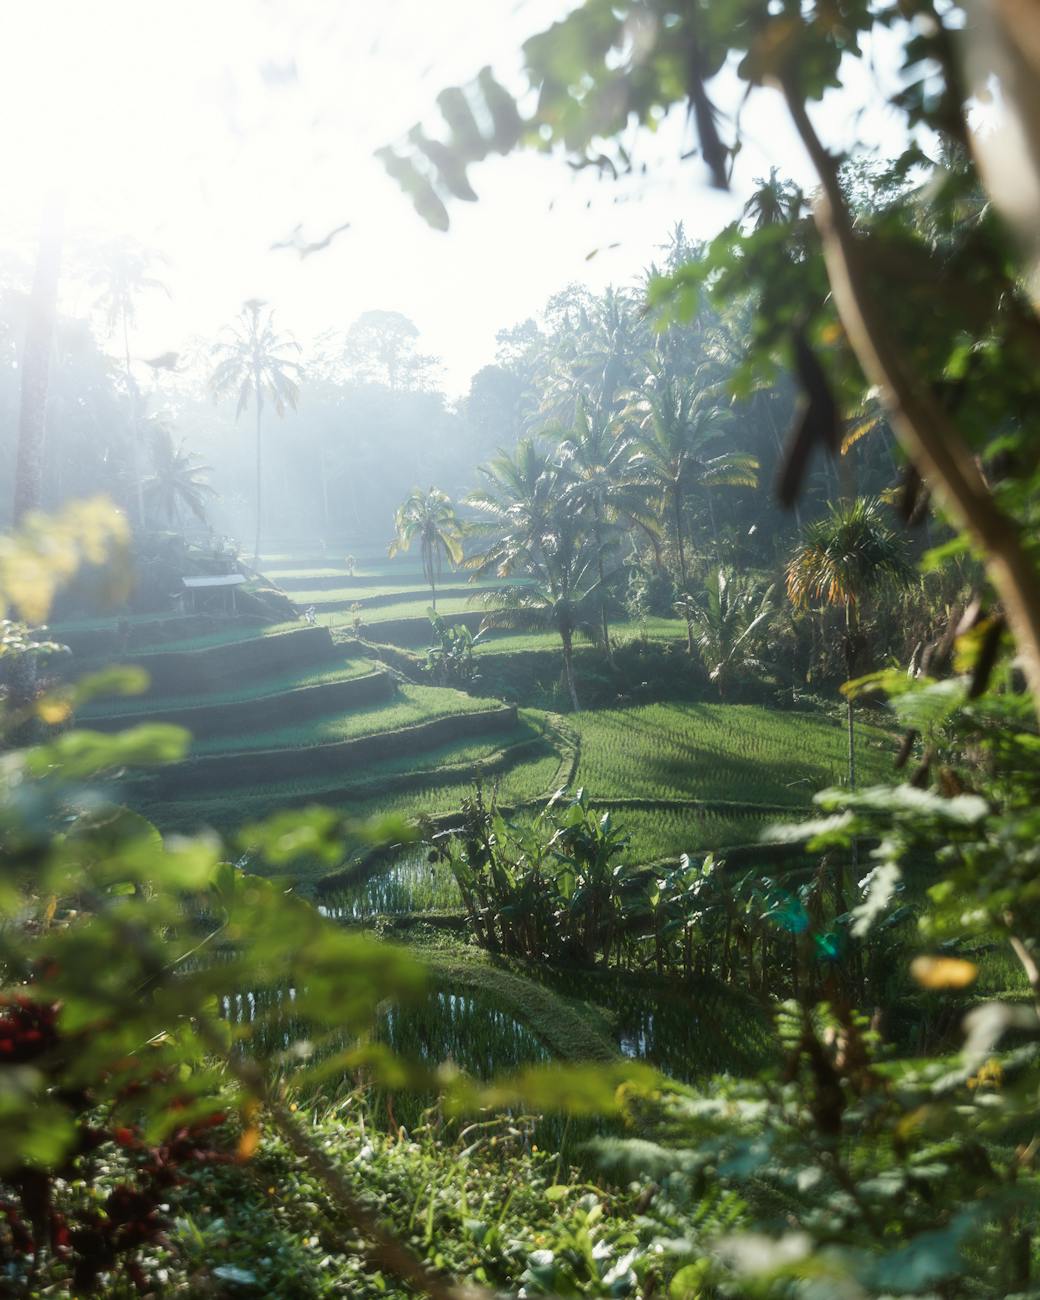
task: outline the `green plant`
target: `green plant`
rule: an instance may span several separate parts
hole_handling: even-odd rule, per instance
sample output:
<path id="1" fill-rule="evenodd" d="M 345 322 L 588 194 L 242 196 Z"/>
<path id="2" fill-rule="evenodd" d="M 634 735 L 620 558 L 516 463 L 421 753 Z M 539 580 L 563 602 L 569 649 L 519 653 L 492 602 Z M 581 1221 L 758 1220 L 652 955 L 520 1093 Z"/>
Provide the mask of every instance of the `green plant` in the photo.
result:
<path id="1" fill-rule="evenodd" d="M 702 599 L 694 604 L 690 618 L 697 648 L 721 697 L 733 676 L 749 673 L 761 673 L 766 669 L 762 658 L 775 608 L 773 602 L 773 585 L 767 587 L 746 576 L 727 573 L 721 568 L 713 579 L 706 582 Z"/>
<path id="2" fill-rule="evenodd" d="M 906 557 L 904 544 L 885 521 L 879 501 L 861 498 L 849 503 L 843 502 L 833 506 L 826 517 L 807 526 L 803 540 L 789 562 L 787 570 L 787 593 L 796 609 L 806 609 L 814 600 L 843 610 L 843 644 L 847 677 L 854 676 L 860 608 L 868 595 L 882 588 L 908 584 L 913 571 Z M 856 783 L 853 697 L 846 696 L 848 739 L 848 781 L 851 789 Z"/>
<path id="3" fill-rule="evenodd" d="M 424 670 L 437 685 L 470 686 L 479 681 L 473 650 L 484 635 L 483 628 L 475 636 L 465 624 L 449 624 L 432 607 L 428 612 L 432 629 L 438 642 L 427 651 Z"/>

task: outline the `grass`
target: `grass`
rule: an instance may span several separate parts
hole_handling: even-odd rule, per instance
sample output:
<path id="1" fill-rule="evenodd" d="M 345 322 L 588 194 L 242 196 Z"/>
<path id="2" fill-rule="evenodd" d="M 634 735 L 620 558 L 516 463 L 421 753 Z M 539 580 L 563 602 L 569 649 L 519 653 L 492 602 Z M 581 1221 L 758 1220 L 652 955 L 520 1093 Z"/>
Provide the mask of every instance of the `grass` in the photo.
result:
<path id="1" fill-rule="evenodd" d="M 265 637 L 302 630 L 307 625 L 301 620 L 293 620 L 280 623 L 262 625 L 250 623 L 232 624 L 205 634 L 163 643 L 159 646 L 149 648 L 146 652 L 138 651 L 128 652 L 128 657 L 135 662 L 144 660 L 147 653 L 161 653 L 211 648 L 216 646 L 247 641 L 260 637 Z"/>
<path id="2" fill-rule="evenodd" d="M 429 588 L 414 581 L 373 586 L 351 585 L 348 579 L 342 586 L 331 588 L 319 588 L 287 591 L 286 593 L 294 603 L 301 606 L 312 604 L 319 607 L 323 604 L 346 601 L 356 601 L 364 607 L 368 601 L 397 596 L 403 601 L 425 601 L 428 606 L 430 599 Z M 456 589 L 465 583 L 444 584 L 446 589 Z"/>
<path id="3" fill-rule="evenodd" d="M 490 780 L 500 782 L 503 800 L 517 802 L 548 797 L 557 782 L 564 758 L 553 747 L 553 735 L 525 712 L 518 725 L 476 740 L 466 739 L 401 758 L 379 760 L 366 765 L 362 776 L 332 771 L 324 777 L 223 789 L 208 799 L 180 800 L 151 812 L 165 830 L 211 825 L 226 829 L 269 814 L 290 803 L 331 802 L 361 816 L 386 812 L 451 813 L 471 790 L 478 769 L 496 769 Z"/>
<path id="4" fill-rule="evenodd" d="M 266 697 L 300 688 L 364 676 L 380 667 L 375 660 L 359 655 L 345 655 L 338 664 L 310 668 L 304 667 L 279 674 L 250 680 L 223 691 L 157 695 L 149 694 L 139 697 L 119 697 L 115 702 L 101 701 L 97 706 L 84 710 L 81 716 L 84 721 L 99 714 L 128 717 L 168 710 L 235 703 Z"/>
<path id="5" fill-rule="evenodd" d="M 362 610 L 363 626 L 368 626 L 395 620 L 415 618 L 420 619 L 428 624 L 427 610 L 430 604 L 428 592 L 419 594 L 414 600 L 405 600 Z M 479 612 L 479 606 L 474 600 L 474 596 L 458 596 L 438 599 L 437 612 L 442 615 L 469 612 Z M 351 621 L 351 611 L 342 611 L 345 621 Z"/>
<path id="6" fill-rule="evenodd" d="M 847 770 L 847 739 L 843 727 L 817 715 L 773 710 L 762 706 L 714 703 L 668 703 L 580 713 L 568 719 L 581 738 L 581 756 L 578 778 L 594 797 L 703 800 L 805 807 L 817 789 L 842 782 Z M 859 780 L 865 785 L 884 779 L 891 771 L 891 748 L 884 732 L 863 723 L 858 729 Z"/>
<path id="7" fill-rule="evenodd" d="M 642 864 L 663 859 L 676 860 L 684 853 L 696 856 L 738 845 L 755 843 L 767 827 L 782 819 L 771 813 L 747 814 L 706 810 L 670 808 L 666 806 L 656 809 L 610 808 L 612 820 L 628 833 L 629 842 L 620 859 L 628 864 Z M 610 806 L 594 802 L 594 806 L 605 809 Z"/>
<path id="8" fill-rule="evenodd" d="M 317 606 L 345 601 L 356 601 L 364 607 L 370 602 L 398 596 L 403 603 L 423 603 L 424 610 L 430 604 L 431 590 L 421 579 L 374 585 L 361 585 L 346 579 L 340 586 L 290 590 L 285 593 L 298 605 L 313 604 Z M 478 584 L 468 584 L 465 574 L 448 576 L 437 587 L 438 610 L 443 599 L 478 596 L 481 592 L 516 585 L 517 579 L 486 580 Z"/>
<path id="9" fill-rule="evenodd" d="M 562 758 L 546 744 L 524 744 L 533 738 L 530 730 L 522 728 L 489 734 L 483 741 L 466 741 L 415 754 L 407 759 L 383 760 L 366 765 L 362 777 L 332 772 L 326 777 L 223 789 L 207 799 L 184 799 L 140 809 L 165 832 L 194 832 L 201 826 L 212 826 L 227 834 L 250 821 L 261 819 L 289 806 L 314 803 L 332 805 L 360 818 L 389 814 L 438 816 L 458 810 L 464 797 L 471 795 L 478 769 L 495 770 L 487 779 L 499 783 L 502 801 L 516 803 L 545 800 L 556 786 Z M 329 864 L 307 863 L 296 869 L 300 881 L 329 873 Z"/>
<path id="10" fill-rule="evenodd" d="M 555 631 L 516 633 L 504 629 L 488 634 L 477 647 L 477 654 L 515 654 L 530 651 L 560 651 L 560 637 Z M 662 641 L 685 639 L 686 633 L 685 623 L 680 620 L 661 618 L 651 618 L 641 622 L 631 621 L 610 623 L 609 628 L 612 638 L 623 639 L 633 639 L 645 634 L 649 640 Z M 583 643 L 579 640 L 576 644 L 579 649 Z"/>
<path id="11" fill-rule="evenodd" d="M 115 629 L 121 622 L 131 626 L 142 626 L 162 622 L 174 622 L 181 618 L 186 620 L 195 617 L 192 613 L 182 614 L 172 610 L 161 611 L 161 612 L 133 613 L 114 612 L 104 615 L 77 617 L 58 620 L 49 625 L 49 630 L 58 640 L 63 633 L 73 633 L 85 631 Z"/>
<path id="12" fill-rule="evenodd" d="M 235 737 L 219 737 L 199 742 L 192 748 L 195 755 L 262 749 L 292 748 L 333 743 L 400 729 L 442 717 L 455 716 L 501 707 L 499 700 L 475 698 L 450 689 L 403 684 L 396 699 L 390 704 L 378 703 L 293 725 L 255 732 Z"/>

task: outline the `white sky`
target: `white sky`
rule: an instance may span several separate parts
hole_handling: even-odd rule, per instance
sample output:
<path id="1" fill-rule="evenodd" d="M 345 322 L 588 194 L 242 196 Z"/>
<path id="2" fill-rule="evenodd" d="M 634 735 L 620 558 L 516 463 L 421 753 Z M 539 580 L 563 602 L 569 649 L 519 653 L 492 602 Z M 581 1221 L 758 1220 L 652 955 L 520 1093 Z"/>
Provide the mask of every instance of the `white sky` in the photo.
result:
<path id="1" fill-rule="evenodd" d="M 70 241 L 128 235 L 167 254 L 171 302 L 158 295 L 139 307 L 138 356 L 179 349 L 189 335 L 211 336 L 253 295 L 276 304 L 280 323 L 306 342 L 329 327 L 344 327 L 370 307 L 403 311 L 421 327 L 423 348 L 444 357 L 447 389 L 464 392 L 470 373 L 493 357 L 495 331 L 535 313 L 549 294 L 574 279 L 599 288 L 637 275 L 678 218 L 693 235 L 709 235 L 736 213 L 751 181 L 775 163 L 804 183 L 811 182 L 777 96 L 761 91 L 744 117 L 750 139 L 740 160 L 735 197 L 710 190 L 699 162 L 677 163 L 678 119 L 640 149 L 653 166 L 650 181 L 613 185 L 570 173 L 561 160 L 526 156 L 490 160 L 470 172 L 481 203 L 451 205 L 452 229 L 447 236 L 428 229 L 371 154 L 420 119 L 436 124 L 434 97 L 443 86 L 466 81 L 487 63 L 514 85 L 521 39 L 572 7 L 570 0 L 126 0 L 8 0 L 0 8 L 0 175 L 3 179 L 5 244 L 30 250 L 43 193 L 56 181 L 64 188 Z M 862 130 L 870 140 L 894 141 L 894 125 L 874 110 L 858 120 L 853 110 L 871 97 L 865 80 L 820 119 L 835 143 L 847 144 Z M 306 259 L 269 247 L 302 223 L 306 237 L 318 237 L 347 219 L 353 224 L 327 251 Z M 81 311 L 89 300 L 82 289 L 67 283 L 65 306 Z"/>

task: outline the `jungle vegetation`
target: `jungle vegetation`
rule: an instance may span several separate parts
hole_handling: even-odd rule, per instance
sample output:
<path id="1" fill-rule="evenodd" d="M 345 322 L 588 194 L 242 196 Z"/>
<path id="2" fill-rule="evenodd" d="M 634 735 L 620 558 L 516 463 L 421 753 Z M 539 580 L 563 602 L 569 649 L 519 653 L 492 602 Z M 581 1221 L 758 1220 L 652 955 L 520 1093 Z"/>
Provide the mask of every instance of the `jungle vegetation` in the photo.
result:
<path id="1" fill-rule="evenodd" d="M 1037 42 L 1024 8 L 979 6 L 589 0 L 523 44 L 523 84 L 510 89 L 487 67 L 377 155 L 423 221 L 445 230 L 491 155 L 536 148 L 609 178 L 646 176 L 638 142 L 671 113 L 689 118 L 691 180 L 729 187 L 744 120 L 719 110 L 726 88 L 778 97 L 815 170 L 811 192 L 770 171 L 732 222 L 704 243 L 675 226 L 658 265 L 602 294 L 564 286 L 537 319 L 508 327 L 462 401 L 448 402 L 412 321 L 374 309 L 306 355 L 268 302 L 253 300 L 191 359 L 135 356 L 135 303 L 162 288 L 160 256 L 130 244 L 68 269 L 101 294 L 101 322 L 58 315 L 60 213 L 47 213 L 34 272 L 0 301 L 8 528 L 0 544 L 3 687 L 0 840 L 0 1289 L 15 1295 L 667 1296 L 671 1299 L 1035 1296 L 1040 1288 L 1038 812 L 1040 580 L 1037 564 Z M 882 47 L 899 51 L 900 75 L 873 90 L 904 129 L 904 152 L 884 162 L 831 152 L 817 133 L 829 96 Z M 231 580 L 243 603 L 201 613 L 185 596 Z M 1017 120 L 1001 151 L 1001 120 L 977 129 L 982 93 Z"/>

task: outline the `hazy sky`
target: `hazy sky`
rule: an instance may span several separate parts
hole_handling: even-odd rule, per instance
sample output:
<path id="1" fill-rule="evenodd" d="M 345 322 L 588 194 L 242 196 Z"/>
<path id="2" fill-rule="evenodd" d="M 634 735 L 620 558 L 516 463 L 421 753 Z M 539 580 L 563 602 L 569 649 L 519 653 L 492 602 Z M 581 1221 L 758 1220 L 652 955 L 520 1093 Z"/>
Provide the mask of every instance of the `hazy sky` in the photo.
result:
<path id="1" fill-rule="evenodd" d="M 615 185 L 572 174 L 561 160 L 527 156 L 491 160 L 471 171 L 481 202 L 452 205 L 450 234 L 429 231 L 371 155 L 375 148 L 399 138 L 418 117 L 436 122 L 434 97 L 442 86 L 465 81 L 487 62 L 514 85 L 521 39 L 574 6 L 567 0 L 183 0 L 35 0 L 30 4 L 4 4 L 0 13 L 0 174 L 4 179 L 4 223 L 11 243 L 28 249 L 43 193 L 55 181 L 64 188 L 71 241 L 126 235 L 166 252 L 172 300 L 157 296 L 140 308 L 140 355 L 179 348 L 188 334 L 210 336 L 252 295 L 276 303 L 281 323 L 305 342 L 329 327 L 343 327 L 369 307 L 402 310 L 419 324 L 423 349 L 443 356 L 448 390 L 462 392 L 472 371 L 492 358 L 495 330 L 534 313 L 549 294 L 572 279 L 598 287 L 637 275 L 678 218 L 696 235 L 711 233 L 736 213 L 751 181 L 775 163 L 804 182 L 810 180 L 777 96 L 762 91 L 745 117 L 749 140 L 738 169 L 735 197 L 709 190 L 699 161 L 675 162 L 684 126 L 678 118 L 640 150 L 652 162 L 651 180 Z M 885 139 L 893 126 L 873 112 L 857 119 L 854 109 L 871 98 L 865 81 L 822 117 L 833 140 Z M 300 224 L 310 238 L 346 221 L 352 226 L 328 251 L 306 259 L 269 248 Z M 65 305 L 82 310 L 90 297 L 69 283 Z"/>

